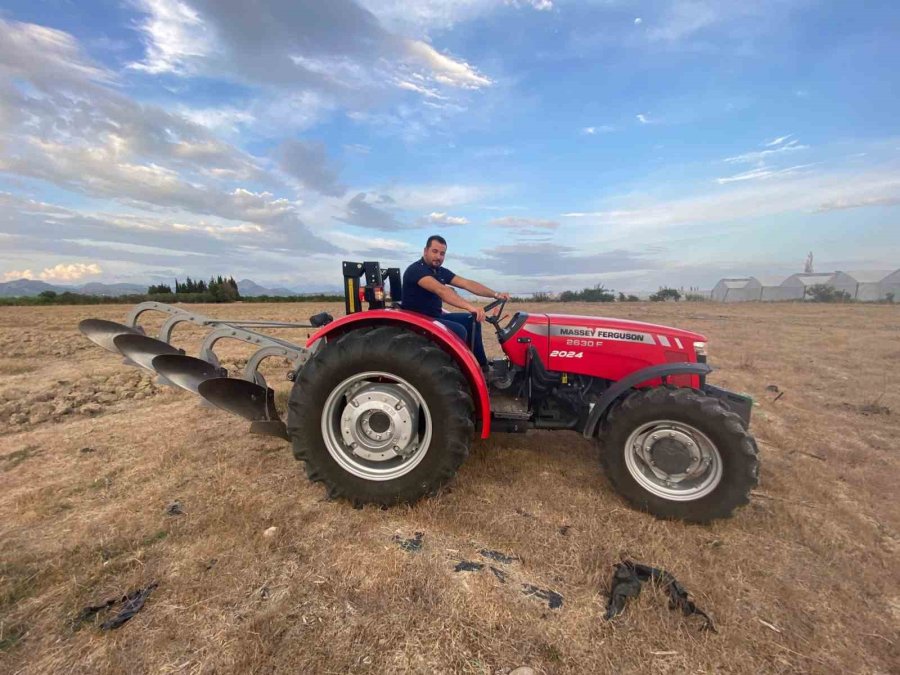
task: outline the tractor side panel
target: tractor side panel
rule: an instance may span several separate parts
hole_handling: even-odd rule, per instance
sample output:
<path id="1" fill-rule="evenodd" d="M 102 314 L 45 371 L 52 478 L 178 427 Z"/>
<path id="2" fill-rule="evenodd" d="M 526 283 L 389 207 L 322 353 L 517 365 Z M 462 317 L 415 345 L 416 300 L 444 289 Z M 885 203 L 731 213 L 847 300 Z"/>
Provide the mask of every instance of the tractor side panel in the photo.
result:
<path id="1" fill-rule="evenodd" d="M 481 424 L 481 438 L 487 438 L 490 433 L 490 406 L 488 390 L 480 365 L 466 344 L 442 324 L 423 315 L 402 310 L 387 309 L 363 311 L 342 317 L 328 324 L 316 332 L 308 339 L 306 346 L 311 349 L 319 339 L 334 339 L 352 330 L 375 325 L 389 325 L 402 326 L 425 336 L 442 347 L 457 363 L 470 384 L 476 409 L 476 415 Z"/>
<path id="2" fill-rule="evenodd" d="M 706 341 L 703 335 L 657 325 L 609 318 L 559 315 L 549 315 L 549 356 L 546 362 L 549 370 L 587 375 L 617 381 L 638 370 L 654 365 L 676 362 L 697 362 L 693 345 L 693 341 Z M 699 382 L 696 376 L 672 376 L 671 383 L 681 386 L 698 386 Z"/>
<path id="3" fill-rule="evenodd" d="M 522 367 L 526 366 L 528 349 L 532 346 L 536 349 L 543 363 L 547 365 L 549 354 L 549 343 L 548 332 L 549 320 L 546 314 L 529 314 L 524 324 L 502 344 L 502 349 L 512 364 Z"/>

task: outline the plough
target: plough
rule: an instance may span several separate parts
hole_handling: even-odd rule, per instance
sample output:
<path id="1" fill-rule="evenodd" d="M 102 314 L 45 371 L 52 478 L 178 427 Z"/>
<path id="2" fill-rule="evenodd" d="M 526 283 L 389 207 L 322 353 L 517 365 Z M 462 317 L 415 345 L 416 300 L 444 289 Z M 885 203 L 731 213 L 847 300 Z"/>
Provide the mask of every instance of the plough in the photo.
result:
<path id="1" fill-rule="evenodd" d="M 178 307 L 158 302 L 145 302 L 137 305 L 131 310 L 124 324 L 100 319 L 86 319 L 79 323 L 79 331 L 97 345 L 111 352 L 121 354 L 127 363 L 157 374 L 159 383 L 181 388 L 199 396 L 213 405 L 251 421 L 250 433 L 270 435 L 289 440 L 285 425 L 275 408 L 274 393 L 259 370 L 262 361 L 271 357 L 279 357 L 289 362 L 290 368 L 286 378 L 292 381 L 311 355 L 311 351 L 303 346 L 254 330 L 260 328 L 318 328 L 333 320 L 329 314 L 323 313 L 312 316 L 308 324 L 274 321 L 215 319 Z M 241 341 L 258 347 L 248 360 L 239 379 L 230 377 L 214 351 L 218 342 L 229 339 Z M 182 323 L 211 329 L 204 339 L 196 357 L 191 356 L 172 344 L 173 330 Z M 138 320 L 147 312 L 158 312 L 168 315 L 155 338 L 148 336 Z"/>

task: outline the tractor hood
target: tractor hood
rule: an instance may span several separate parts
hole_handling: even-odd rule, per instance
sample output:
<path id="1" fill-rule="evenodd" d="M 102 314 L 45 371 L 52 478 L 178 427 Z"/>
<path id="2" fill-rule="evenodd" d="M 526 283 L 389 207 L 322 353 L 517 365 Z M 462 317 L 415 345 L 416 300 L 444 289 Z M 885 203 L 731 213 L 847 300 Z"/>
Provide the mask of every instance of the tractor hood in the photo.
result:
<path id="1" fill-rule="evenodd" d="M 677 338 L 688 342 L 706 342 L 706 337 L 702 334 L 652 323 L 605 317 L 556 314 L 546 314 L 549 325 L 575 337 L 604 337 L 597 332 L 608 331 L 620 331 L 634 335 L 637 341 L 642 341 L 651 344 L 659 341 L 655 336 L 664 336 L 671 339 Z"/>

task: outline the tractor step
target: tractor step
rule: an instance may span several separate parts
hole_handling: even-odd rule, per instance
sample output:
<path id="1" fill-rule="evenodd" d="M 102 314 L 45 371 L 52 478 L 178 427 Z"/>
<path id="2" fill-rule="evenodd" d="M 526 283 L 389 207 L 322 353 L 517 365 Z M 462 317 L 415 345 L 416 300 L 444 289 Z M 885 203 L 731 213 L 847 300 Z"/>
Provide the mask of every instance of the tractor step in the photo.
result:
<path id="1" fill-rule="evenodd" d="M 531 416 L 527 400 L 506 394 L 493 393 L 490 400 L 492 417 L 499 419 L 518 420 L 529 420 Z"/>

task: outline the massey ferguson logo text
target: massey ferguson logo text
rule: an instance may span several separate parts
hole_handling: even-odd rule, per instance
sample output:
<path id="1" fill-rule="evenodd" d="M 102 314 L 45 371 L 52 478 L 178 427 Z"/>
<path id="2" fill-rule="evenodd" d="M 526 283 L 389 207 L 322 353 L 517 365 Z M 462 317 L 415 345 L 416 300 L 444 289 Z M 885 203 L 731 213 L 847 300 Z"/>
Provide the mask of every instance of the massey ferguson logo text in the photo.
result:
<path id="1" fill-rule="evenodd" d="M 598 327 L 599 328 L 568 326 L 552 326 L 551 333 L 556 336 L 573 337 L 585 337 L 621 341 L 644 342 L 653 343 L 652 337 L 648 334 L 644 333 L 630 332 Z"/>

